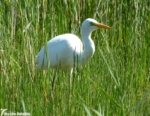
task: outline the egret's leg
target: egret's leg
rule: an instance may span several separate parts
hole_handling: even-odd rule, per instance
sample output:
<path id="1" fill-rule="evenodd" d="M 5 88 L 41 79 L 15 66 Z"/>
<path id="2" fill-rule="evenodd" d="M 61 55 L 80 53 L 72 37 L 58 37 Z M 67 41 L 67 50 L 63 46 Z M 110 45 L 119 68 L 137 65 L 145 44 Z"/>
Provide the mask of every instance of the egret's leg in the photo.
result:
<path id="1" fill-rule="evenodd" d="M 70 69 L 69 76 L 68 75 L 69 79 L 68 78 L 69 81 L 69 101 L 71 104 L 72 98 L 72 77 L 73 69 L 74 68 Z"/>
<path id="2" fill-rule="evenodd" d="M 70 69 L 69 76 L 69 88 L 71 91 L 72 85 L 72 77 L 73 69 L 74 68 Z"/>
<path id="3" fill-rule="evenodd" d="M 52 92 L 54 89 L 54 85 L 56 76 L 57 68 L 54 70 L 54 73 L 53 77 L 51 81 L 52 85 Z"/>
<path id="4" fill-rule="evenodd" d="M 51 80 L 52 87 L 51 96 L 51 97 L 54 102 L 54 97 L 53 93 L 55 81 L 56 78 L 57 68 L 54 70 L 54 74 L 52 79 Z"/>

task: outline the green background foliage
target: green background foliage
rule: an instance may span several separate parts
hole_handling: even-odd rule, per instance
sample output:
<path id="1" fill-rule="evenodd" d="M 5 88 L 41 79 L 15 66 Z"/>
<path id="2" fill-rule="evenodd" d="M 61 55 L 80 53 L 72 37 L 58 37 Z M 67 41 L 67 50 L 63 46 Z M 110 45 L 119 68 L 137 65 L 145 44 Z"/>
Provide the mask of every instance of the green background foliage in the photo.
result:
<path id="1" fill-rule="evenodd" d="M 131 115 L 132 116 L 146 116 L 150 115 L 150 36 L 150 4 L 149 0 L 139 1 L 141 0 L 1 0 L 0 3 L 0 78 L 0 108 L 8 109 L 11 112 L 28 112 L 33 116 L 67 116 L 71 115 L 78 116 L 90 115 L 121 116 Z M 41 71 L 35 69 L 35 56 L 46 42 L 57 35 L 65 33 L 73 33 L 81 37 L 80 30 L 81 25 L 84 20 L 89 17 L 95 19 L 100 22 L 110 26 L 111 30 L 100 29 L 92 33 L 92 37 L 96 47 L 96 51 L 93 57 L 85 66 L 75 69 L 73 76 L 72 99 L 70 103 L 69 98 L 69 93 L 68 76 L 67 72 L 58 71 L 53 96 L 54 96 L 53 100 L 51 94 L 51 79 L 53 76 L 53 70 Z"/>

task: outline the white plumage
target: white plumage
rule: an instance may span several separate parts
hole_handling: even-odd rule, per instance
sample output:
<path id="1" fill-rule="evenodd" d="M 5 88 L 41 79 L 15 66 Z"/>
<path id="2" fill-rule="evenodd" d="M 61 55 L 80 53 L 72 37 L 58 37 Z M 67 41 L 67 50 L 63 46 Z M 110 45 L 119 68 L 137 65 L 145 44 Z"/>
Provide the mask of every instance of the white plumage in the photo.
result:
<path id="1" fill-rule="evenodd" d="M 44 46 L 36 57 L 37 68 L 40 69 L 48 69 L 48 61 L 49 59 L 50 64 L 50 68 L 56 68 L 59 64 L 59 69 L 66 70 L 72 68 L 74 64 L 74 59 L 77 54 L 79 55 L 81 53 L 83 46 L 81 41 L 76 35 L 70 34 L 64 34 L 55 37 L 49 41 L 48 41 L 47 45 Z M 46 53 L 45 55 L 47 49 L 48 53 L 48 59 L 47 61 Z"/>

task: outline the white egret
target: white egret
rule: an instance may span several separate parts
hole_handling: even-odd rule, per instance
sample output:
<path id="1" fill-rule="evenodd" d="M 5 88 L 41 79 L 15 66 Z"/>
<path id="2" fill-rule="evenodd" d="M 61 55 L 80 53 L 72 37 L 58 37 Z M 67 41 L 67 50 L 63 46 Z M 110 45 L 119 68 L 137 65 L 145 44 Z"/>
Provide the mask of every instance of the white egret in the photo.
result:
<path id="1" fill-rule="evenodd" d="M 96 20 L 89 18 L 82 23 L 81 32 L 82 38 L 82 42 L 76 35 L 72 34 L 68 34 L 70 33 L 60 35 L 55 37 L 48 41 L 46 45 L 42 47 L 42 48 L 36 57 L 36 68 L 45 70 L 50 68 L 54 68 L 55 69 L 54 76 L 52 82 L 52 89 L 53 89 L 55 78 L 55 74 L 56 76 L 57 69 L 68 70 L 69 72 L 69 82 L 72 75 L 73 69 L 75 66 L 76 65 L 82 65 L 86 63 L 93 55 L 95 51 L 95 46 L 93 41 L 91 38 L 91 32 L 99 28 L 103 28 L 110 29 L 110 27 L 106 25 L 99 23 Z M 83 46 L 84 44 L 84 48 L 83 50 Z M 83 45 L 82 43 L 83 40 Z M 71 85 L 71 82 L 70 83 Z"/>

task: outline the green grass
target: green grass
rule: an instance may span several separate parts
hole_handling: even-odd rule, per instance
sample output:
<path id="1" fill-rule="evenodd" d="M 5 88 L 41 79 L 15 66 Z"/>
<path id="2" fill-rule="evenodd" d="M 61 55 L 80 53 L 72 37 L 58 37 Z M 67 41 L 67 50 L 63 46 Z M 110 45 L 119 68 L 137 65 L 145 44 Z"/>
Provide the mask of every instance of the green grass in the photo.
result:
<path id="1" fill-rule="evenodd" d="M 90 115 L 121 116 L 131 115 L 132 116 L 150 116 L 150 33 L 150 2 L 147 0 L 142 1 L 134 0 L 127 1 L 123 0 L 119 1 L 111 0 L 113 1 L 99 0 L 95 1 L 87 0 L 86 2 L 82 0 L 77 0 L 73 1 L 69 0 L 64 1 L 60 0 L 18 0 L 18 3 L 13 0 L 1 0 L 0 3 L 0 78 L 0 108 L 6 109 L 10 112 L 27 112 L 34 116 L 67 116 L 71 115 L 78 116 Z M 67 72 L 59 71 L 57 74 L 54 93 L 54 99 L 51 98 L 51 79 L 53 75 L 53 70 L 43 71 L 39 71 L 35 69 L 35 56 L 46 42 L 55 36 L 64 33 L 73 33 L 81 37 L 80 32 L 81 23 L 88 17 L 94 18 L 98 21 L 108 25 L 112 27 L 111 30 L 107 30 L 101 29 L 93 32 L 92 37 L 95 43 L 96 51 L 93 57 L 86 65 L 75 70 L 73 76 L 72 98 L 72 102 L 69 102 L 69 93 L 68 76 Z"/>

